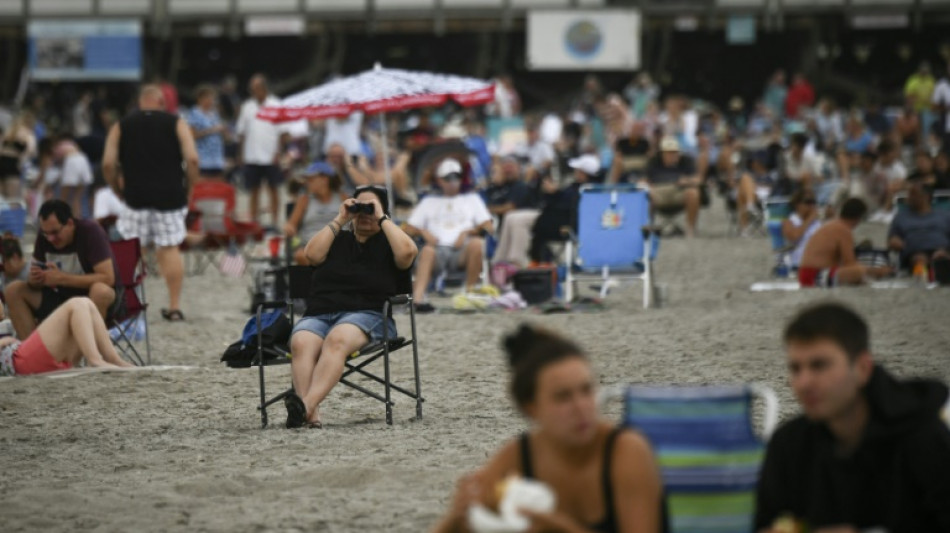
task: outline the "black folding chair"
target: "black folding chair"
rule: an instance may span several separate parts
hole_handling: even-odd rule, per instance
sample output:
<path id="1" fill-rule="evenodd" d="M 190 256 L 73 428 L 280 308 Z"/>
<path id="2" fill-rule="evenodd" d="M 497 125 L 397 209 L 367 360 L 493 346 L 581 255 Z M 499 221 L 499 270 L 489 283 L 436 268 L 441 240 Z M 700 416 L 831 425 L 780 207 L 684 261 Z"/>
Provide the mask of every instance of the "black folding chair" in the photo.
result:
<path id="1" fill-rule="evenodd" d="M 340 383 L 356 390 L 385 404 L 387 424 L 392 425 L 393 392 L 401 393 L 416 402 L 416 419 L 422 419 L 422 396 L 414 310 L 412 305 L 410 273 L 407 269 L 404 280 L 400 280 L 399 288 L 408 292 L 394 296 L 383 303 L 382 314 L 391 318 L 393 306 L 408 306 L 411 328 L 411 337 L 396 336 L 389 337 L 396 332 L 389 332 L 388 321 L 384 321 L 383 340 L 370 343 L 348 357 Z M 268 426 L 267 408 L 294 392 L 292 387 L 267 400 L 265 390 L 265 367 L 291 363 L 291 354 L 288 348 L 280 346 L 263 347 L 261 329 L 258 326 L 258 347 L 252 365 L 259 368 L 260 403 L 258 408 L 261 412 L 262 429 Z M 276 269 L 269 272 L 277 276 L 288 275 L 288 296 L 286 301 L 261 303 L 257 308 L 257 325 L 261 323 L 263 309 L 289 309 L 291 322 L 295 322 L 293 300 L 308 297 L 314 268 L 307 266 L 290 266 L 285 269 Z M 394 352 L 411 345 L 413 360 L 414 389 L 410 390 L 392 382 L 390 368 L 390 355 Z M 374 391 L 350 379 L 359 375 L 382 387 L 382 394 L 378 388 Z M 381 359 L 383 366 L 383 376 L 372 373 L 367 367 Z"/>

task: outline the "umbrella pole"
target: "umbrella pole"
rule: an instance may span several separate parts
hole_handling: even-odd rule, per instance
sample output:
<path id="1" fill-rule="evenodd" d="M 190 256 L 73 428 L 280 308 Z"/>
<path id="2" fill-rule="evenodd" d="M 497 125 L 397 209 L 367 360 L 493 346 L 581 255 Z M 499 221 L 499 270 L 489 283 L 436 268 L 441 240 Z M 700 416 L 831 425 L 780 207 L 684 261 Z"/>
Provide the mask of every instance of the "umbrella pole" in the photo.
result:
<path id="1" fill-rule="evenodd" d="M 388 195 L 388 208 L 391 213 L 394 205 L 394 197 L 389 157 L 387 124 L 386 113 L 384 112 L 380 114 L 381 118 L 382 148 L 384 162 L 384 177 Z"/>

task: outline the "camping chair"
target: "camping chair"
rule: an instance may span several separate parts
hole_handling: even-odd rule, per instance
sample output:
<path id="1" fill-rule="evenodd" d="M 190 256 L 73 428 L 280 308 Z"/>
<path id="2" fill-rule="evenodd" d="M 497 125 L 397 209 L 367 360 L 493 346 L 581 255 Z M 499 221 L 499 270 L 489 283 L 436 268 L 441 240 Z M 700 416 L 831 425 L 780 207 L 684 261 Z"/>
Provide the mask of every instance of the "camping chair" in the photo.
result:
<path id="1" fill-rule="evenodd" d="M 120 353 L 127 359 L 140 366 L 150 364 L 150 345 L 148 333 L 147 312 L 148 305 L 146 301 L 144 280 L 147 274 L 147 270 L 139 240 L 135 239 L 111 241 L 110 245 L 119 277 L 116 281 L 121 290 L 108 325 L 113 333 L 113 342 Z M 137 324 L 141 320 L 144 325 L 145 359 L 133 343 L 138 335 Z"/>
<path id="2" fill-rule="evenodd" d="M 202 232 L 205 236 L 204 242 L 198 251 L 204 256 L 205 262 L 199 267 L 202 272 L 207 265 L 213 262 L 214 253 L 220 250 L 225 250 L 232 244 L 240 248 L 250 241 L 259 242 L 263 240 L 264 230 L 257 222 L 242 222 L 235 220 L 236 198 L 235 188 L 229 184 L 221 182 L 199 182 L 194 186 L 189 210 L 199 213 L 191 229 Z"/>
<path id="3" fill-rule="evenodd" d="M 774 391 L 764 386 L 752 384 L 743 386 L 645 386 L 635 385 L 605 390 L 603 398 L 624 397 L 623 423 L 642 432 L 651 443 L 659 463 L 665 487 L 672 533 L 729 533 L 753 531 L 756 486 L 760 467 L 765 451 L 764 441 L 770 436 L 776 425 L 778 416 L 778 401 Z M 755 434 L 752 424 L 752 400 L 755 395 L 764 400 L 765 414 L 761 438 Z"/>
<path id="4" fill-rule="evenodd" d="M 581 188 L 578 209 L 578 231 L 575 242 L 568 241 L 565 252 L 568 262 L 563 293 L 567 302 L 573 301 L 578 278 L 589 277 L 600 279 L 600 297 L 605 298 L 611 286 L 630 280 L 643 282 L 643 308 L 649 308 L 655 304 L 654 283 L 652 262 L 658 250 L 658 238 L 650 229 L 649 193 L 632 186 L 597 186 L 589 185 Z"/>
<path id="5" fill-rule="evenodd" d="M 404 280 L 400 280 L 400 289 L 407 293 L 394 296 L 384 303 L 382 311 L 384 316 L 391 316 L 393 307 L 399 305 L 408 306 L 411 326 L 411 337 L 398 336 L 390 338 L 391 333 L 384 325 L 384 340 L 368 344 L 350 356 L 345 363 L 346 367 L 339 383 L 356 390 L 384 404 L 387 424 L 392 426 L 393 392 L 399 392 L 416 402 L 416 419 L 422 419 L 422 398 L 415 318 L 411 294 L 411 278 L 407 270 Z M 257 353 L 251 365 L 259 367 L 260 404 L 262 429 L 268 426 L 267 407 L 282 400 L 294 391 L 292 387 L 268 400 L 265 391 L 265 367 L 291 363 L 291 354 L 288 349 L 281 347 L 268 348 L 262 346 L 261 328 L 257 327 Z M 291 322 L 294 322 L 293 300 L 308 297 L 314 268 L 307 266 L 291 266 L 286 269 L 289 280 L 288 300 L 281 302 L 264 302 L 257 307 L 256 322 L 260 325 L 263 309 L 290 309 Z M 392 382 L 390 368 L 390 354 L 407 346 L 411 346 L 413 359 L 414 389 L 409 390 Z M 384 387 L 382 394 L 353 381 L 357 375 Z M 375 375 L 367 367 L 380 359 L 383 364 L 383 376 Z M 273 273 L 280 276 L 284 269 L 277 269 Z"/>
<path id="6" fill-rule="evenodd" d="M 23 203 L 17 202 L 12 202 L 0 201 L 0 234 L 8 232 L 22 240 L 24 234 L 27 218 L 27 210 Z"/>
<path id="7" fill-rule="evenodd" d="M 787 277 L 793 275 L 793 269 L 791 263 L 791 251 L 794 250 L 794 246 L 786 242 L 782 230 L 783 221 L 790 215 L 791 205 L 787 197 L 773 197 L 766 200 L 764 207 L 764 224 L 771 241 L 772 250 L 776 258 L 776 263 L 772 273 L 778 277 Z"/>

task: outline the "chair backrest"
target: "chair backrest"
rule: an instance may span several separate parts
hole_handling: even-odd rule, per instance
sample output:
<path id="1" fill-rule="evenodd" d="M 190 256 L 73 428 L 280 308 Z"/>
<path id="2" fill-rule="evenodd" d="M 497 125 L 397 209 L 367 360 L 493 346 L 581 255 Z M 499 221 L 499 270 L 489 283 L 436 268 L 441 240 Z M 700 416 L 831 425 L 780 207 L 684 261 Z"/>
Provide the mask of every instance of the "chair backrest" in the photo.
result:
<path id="1" fill-rule="evenodd" d="M 791 214 L 791 204 L 789 199 L 785 197 L 773 197 L 767 199 L 764 204 L 765 216 L 766 222 L 778 222 L 780 223 Z"/>
<path id="2" fill-rule="evenodd" d="M 303 265 L 292 265 L 288 267 L 288 282 L 289 280 L 288 295 L 290 299 L 306 299 L 310 294 L 310 288 L 313 277 L 315 271 L 315 267 Z M 397 290 L 398 294 L 412 294 L 411 269 L 407 269 L 400 277 L 397 281 Z"/>
<path id="3" fill-rule="evenodd" d="M 753 531 L 755 489 L 764 452 L 764 443 L 755 433 L 751 422 L 752 394 L 763 390 L 746 386 L 715 386 L 669 387 L 631 386 L 624 393 L 625 408 L 624 423 L 643 432 L 651 443 L 659 461 L 669 503 L 671 531 L 675 533 Z M 768 410 L 765 434 L 770 433 L 777 417 L 777 402 L 773 393 L 767 389 L 766 397 Z"/>
<path id="4" fill-rule="evenodd" d="M 932 205 L 934 210 L 946 211 L 950 211 L 950 190 L 938 190 L 934 192 L 932 201 Z"/>
<path id="5" fill-rule="evenodd" d="M 201 229 L 206 232 L 217 233 L 230 233 L 234 228 L 233 215 L 236 205 L 236 192 L 232 185 L 220 182 L 199 182 L 194 187 L 191 200 L 190 209 L 201 213 Z"/>
<path id="6" fill-rule="evenodd" d="M 642 229 L 650 224 L 650 214 L 648 193 L 633 186 L 616 186 L 610 187 L 586 186 L 581 188 L 578 209 L 578 257 L 579 267 L 592 269 L 605 267 L 618 268 L 630 268 L 643 261 L 646 242 Z M 650 247 L 651 260 L 655 253 L 655 247 Z"/>
<path id="7" fill-rule="evenodd" d="M 145 273 L 145 269 L 140 242 L 137 238 L 117 241 L 111 241 L 110 244 L 119 277 L 116 283 L 122 286 L 121 294 L 123 298 L 122 304 L 117 307 L 116 320 L 121 321 L 128 317 L 133 316 L 144 309 L 144 303 L 137 292 Z"/>
<path id="8" fill-rule="evenodd" d="M 27 211 L 25 207 L 19 203 L 12 203 L 2 202 L 0 205 L 0 234 L 8 232 L 19 238 L 23 237 L 26 223 Z"/>

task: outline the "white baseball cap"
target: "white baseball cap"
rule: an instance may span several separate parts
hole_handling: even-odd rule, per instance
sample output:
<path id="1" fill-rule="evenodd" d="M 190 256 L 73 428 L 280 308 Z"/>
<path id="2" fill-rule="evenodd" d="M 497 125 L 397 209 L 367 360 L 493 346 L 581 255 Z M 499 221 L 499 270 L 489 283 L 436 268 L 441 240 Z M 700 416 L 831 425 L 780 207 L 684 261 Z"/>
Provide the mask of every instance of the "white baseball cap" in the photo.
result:
<path id="1" fill-rule="evenodd" d="M 661 144 L 661 152 L 680 152 L 680 144 L 676 138 L 672 136 L 667 136 L 662 139 Z"/>
<path id="2" fill-rule="evenodd" d="M 437 168 L 436 173 L 437 178 L 443 179 L 452 174 L 456 174 L 460 179 L 462 172 L 462 166 L 456 159 L 449 158 L 442 161 Z"/>
<path id="3" fill-rule="evenodd" d="M 579 170 L 589 176 L 595 176 L 600 170 L 601 166 L 599 158 L 595 155 L 591 154 L 585 154 L 568 161 L 568 166 L 573 169 Z"/>

